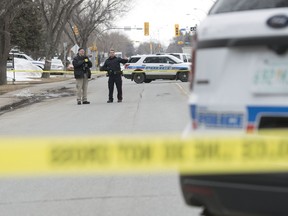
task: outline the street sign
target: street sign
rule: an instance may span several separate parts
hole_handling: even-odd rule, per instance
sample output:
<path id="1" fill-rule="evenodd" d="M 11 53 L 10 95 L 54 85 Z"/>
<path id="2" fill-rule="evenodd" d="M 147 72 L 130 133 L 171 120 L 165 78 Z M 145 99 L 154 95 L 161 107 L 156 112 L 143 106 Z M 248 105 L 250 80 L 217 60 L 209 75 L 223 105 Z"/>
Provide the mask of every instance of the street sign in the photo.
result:
<path id="1" fill-rule="evenodd" d="M 190 27 L 190 31 L 197 31 L 197 25 L 193 26 L 195 27 Z"/>
<path id="2" fill-rule="evenodd" d="M 71 52 L 72 50 L 74 54 L 77 54 L 78 53 L 78 49 L 81 48 L 76 44 L 71 48 Z"/>
<path id="3" fill-rule="evenodd" d="M 13 70 L 14 68 L 15 70 L 14 65 L 14 54 L 12 53 L 10 54 L 9 55 L 7 59 L 7 69 Z"/>

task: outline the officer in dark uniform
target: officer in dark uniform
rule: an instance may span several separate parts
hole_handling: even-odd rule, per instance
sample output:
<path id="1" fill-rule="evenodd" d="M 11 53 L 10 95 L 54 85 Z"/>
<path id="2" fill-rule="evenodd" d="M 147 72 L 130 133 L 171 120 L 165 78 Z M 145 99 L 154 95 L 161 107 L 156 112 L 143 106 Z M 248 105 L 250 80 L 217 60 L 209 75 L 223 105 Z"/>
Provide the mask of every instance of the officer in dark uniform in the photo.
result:
<path id="1" fill-rule="evenodd" d="M 104 65 L 100 68 L 100 71 L 107 71 L 107 75 L 109 78 L 108 80 L 109 96 L 107 103 L 112 103 L 113 101 L 113 96 L 114 86 L 114 82 L 116 85 L 117 90 L 117 94 L 118 104 L 120 101 L 121 103 L 123 99 L 122 90 L 122 73 L 120 65 L 120 63 L 124 64 L 128 62 L 128 59 L 126 58 L 115 57 L 115 50 L 111 49 L 109 53 L 109 58 L 105 61 Z"/>

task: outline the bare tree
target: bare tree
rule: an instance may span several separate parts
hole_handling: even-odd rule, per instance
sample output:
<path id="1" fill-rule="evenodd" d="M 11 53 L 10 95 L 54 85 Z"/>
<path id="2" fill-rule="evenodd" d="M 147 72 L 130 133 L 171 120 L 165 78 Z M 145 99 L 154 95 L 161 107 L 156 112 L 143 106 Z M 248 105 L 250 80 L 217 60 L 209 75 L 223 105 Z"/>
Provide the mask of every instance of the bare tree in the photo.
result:
<path id="1" fill-rule="evenodd" d="M 11 23 L 18 13 L 18 12 L 25 4 L 25 0 L 1 0 L 0 19 L 0 85 L 8 84 L 7 83 L 6 66 L 9 53 L 10 49 L 10 43 L 11 39 L 10 32 L 10 25 Z"/>
<path id="2" fill-rule="evenodd" d="M 129 48 L 134 45 L 133 44 L 131 40 L 125 35 L 118 32 L 114 32 L 110 34 L 104 34 L 100 36 L 102 37 L 98 37 L 97 42 L 98 45 L 97 46 L 99 51 L 106 52 L 110 52 L 108 51 L 112 48 L 119 52 L 121 52 L 125 55 L 130 55 L 135 53 Z"/>
<path id="3" fill-rule="evenodd" d="M 69 59 L 67 58 L 71 56 L 71 49 L 74 45 L 76 43 L 75 39 L 72 34 L 72 28 L 69 27 L 69 25 L 71 24 L 67 23 L 61 38 L 60 42 L 58 45 L 58 50 L 60 55 L 57 57 L 60 58 L 66 65 L 65 64 L 66 68 L 70 62 L 71 63 L 72 62 L 67 61 Z M 64 46 L 64 42 L 65 44 L 67 46 Z M 66 57 L 66 59 L 63 58 Z"/>
<path id="4" fill-rule="evenodd" d="M 172 42 L 174 43 L 170 43 L 166 51 L 166 52 L 171 53 L 182 53 L 182 47 L 183 47 L 182 45 L 178 45 L 177 42 Z"/>
<path id="5" fill-rule="evenodd" d="M 173 53 L 173 52 L 177 53 L 182 52 L 182 48 L 186 45 L 190 46 L 191 38 L 192 40 L 192 35 L 189 34 L 191 33 L 184 33 L 183 35 L 182 33 L 180 37 L 174 37 L 172 42 L 169 45 L 166 51 L 166 52 L 170 52 Z"/>
<path id="6" fill-rule="evenodd" d="M 88 0 L 78 8 L 77 8 L 71 20 L 70 27 L 77 27 L 78 34 L 73 31 L 77 44 L 86 49 L 88 41 L 90 36 L 93 32 L 99 34 L 104 31 L 100 29 L 107 29 L 111 28 L 114 20 L 118 17 L 122 15 L 129 10 L 129 5 L 134 0 Z"/>
<path id="7" fill-rule="evenodd" d="M 84 0 L 36 0 L 43 15 L 43 19 L 45 26 L 46 35 L 45 52 L 46 59 L 45 60 L 45 65 L 44 70 L 50 70 L 51 60 L 54 55 L 65 27 L 65 26 L 73 13 L 74 10 L 82 4 Z M 43 73 L 42 77 L 47 78 L 49 77 L 49 73 Z"/>
<path id="8" fill-rule="evenodd" d="M 144 42 L 146 43 L 141 43 L 138 48 L 136 52 L 138 54 L 152 54 L 159 53 L 163 52 L 163 45 L 162 45 L 159 43 L 152 42 L 148 43 L 150 42 Z"/>

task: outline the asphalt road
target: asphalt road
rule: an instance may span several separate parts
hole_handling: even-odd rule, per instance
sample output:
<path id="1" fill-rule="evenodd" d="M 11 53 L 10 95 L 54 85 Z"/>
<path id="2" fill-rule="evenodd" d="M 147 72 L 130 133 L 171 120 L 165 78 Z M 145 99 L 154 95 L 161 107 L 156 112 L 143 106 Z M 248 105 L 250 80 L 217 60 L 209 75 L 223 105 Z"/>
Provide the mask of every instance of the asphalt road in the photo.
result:
<path id="1" fill-rule="evenodd" d="M 188 84 L 177 81 L 156 81 L 149 84 L 138 85 L 128 80 L 124 80 L 124 98 L 123 103 L 106 104 L 108 94 L 107 85 L 107 78 L 100 78 L 89 82 L 89 95 L 90 105 L 77 105 L 75 96 L 47 100 L 6 113 L 0 116 L 0 136 L 28 136 L 43 135 L 47 136 L 62 135 L 87 135 L 138 134 L 181 134 L 189 120 L 187 100 Z M 177 173 L 167 173 L 155 174 L 143 173 L 143 175 L 81 176 L 57 176 L 14 178 L 0 178 L 0 216 L 52 216 L 77 216 L 81 215 L 90 216 L 148 216 L 194 216 L 199 215 L 200 209 L 187 207 L 181 195 Z M 75 88 L 73 83 L 68 86 L 68 88 Z"/>
<path id="2" fill-rule="evenodd" d="M 88 105 L 76 105 L 76 97 L 65 97 L 54 99 L 48 99 L 43 101 L 5 114 L 1 116 L 0 135 L 78 135 L 114 134 L 163 133 L 181 133 L 189 121 L 189 116 L 187 98 L 188 84 L 177 81 L 155 81 L 148 84 L 137 84 L 124 78 L 123 91 L 123 102 L 119 103 L 115 102 L 111 104 L 107 104 L 108 95 L 107 78 L 103 77 L 89 82 L 88 100 L 92 103 Z M 73 89 L 76 86 L 72 83 L 66 87 Z M 114 97 L 116 102 L 116 89 L 115 87 Z"/>

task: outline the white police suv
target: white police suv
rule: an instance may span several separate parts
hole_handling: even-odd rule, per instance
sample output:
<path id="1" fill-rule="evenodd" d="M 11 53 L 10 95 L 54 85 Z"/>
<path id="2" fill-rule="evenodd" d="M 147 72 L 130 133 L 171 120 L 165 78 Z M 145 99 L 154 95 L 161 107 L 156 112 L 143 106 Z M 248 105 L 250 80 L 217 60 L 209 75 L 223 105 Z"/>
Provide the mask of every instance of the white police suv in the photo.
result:
<path id="1" fill-rule="evenodd" d="M 192 135 L 197 131 L 220 131 L 227 136 L 232 131 L 243 133 L 254 133 L 259 130 L 280 128 L 286 130 L 288 126 L 288 0 L 217 0 L 206 18 L 199 27 L 192 43 L 193 47 L 192 56 L 192 66 L 189 78 L 191 82 L 191 91 L 189 102 L 191 117 L 190 131 Z M 186 203 L 195 206 L 204 206 L 204 216 L 255 216 L 259 215 L 263 216 L 288 215 L 287 199 L 288 195 L 288 173 L 273 173 L 255 174 L 251 173 L 210 175 L 180 175 L 181 186 Z M 259 148 L 259 155 L 266 149 Z"/>
<path id="2" fill-rule="evenodd" d="M 193 130 L 208 129 L 242 130 L 252 132 L 262 128 L 269 128 L 288 127 L 288 7 L 288 0 L 219 0 L 211 10 L 206 20 L 201 24 L 195 37 L 192 66 L 192 75 L 190 103 Z"/>
<path id="3" fill-rule="evenodd" d="M 128 79 L 134 80 L 138 84 L 143 82 L 148 83 L 156 79 L 162 79 L 179 80 L 183 82 L 188 82 L 188 75 L 190 68 L 191 63 L 185 63 L 179 59 L 174 56 L 166 54 L 159 54 L 151 55 L 139 55 L 131 56 L 129 60 L 125 65 L 125 69 L 123 71 L 123 76 Z"/>

